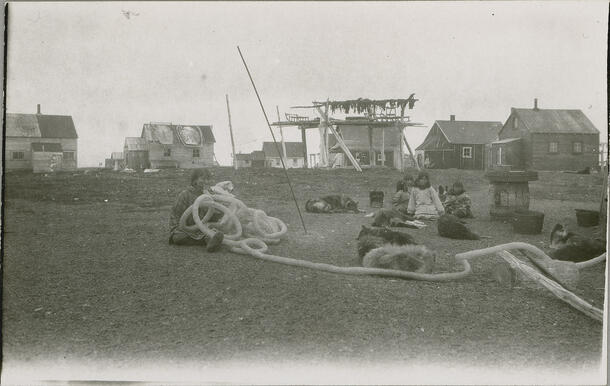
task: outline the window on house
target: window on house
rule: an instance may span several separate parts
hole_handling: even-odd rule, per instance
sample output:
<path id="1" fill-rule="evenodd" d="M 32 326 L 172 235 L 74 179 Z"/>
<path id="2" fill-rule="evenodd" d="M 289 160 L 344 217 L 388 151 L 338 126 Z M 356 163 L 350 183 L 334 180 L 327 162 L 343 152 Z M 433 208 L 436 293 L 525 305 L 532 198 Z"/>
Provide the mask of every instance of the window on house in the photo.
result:
<path id="1" fill-rule="evenodd" d="M 462 158 L 472 158 L 472 147 L 463 147 L 462 150 Z"/>
<path id="2" fill-rule="evenodd" d="M 164 156 L 168 157 L 171 156 L 171 148 L 168 148 L 164 149 Z"/>
<path id="3" fill-rule="evenodd" d="M 549 145 L 549 153 L 558 153 L 558 142 L 550 142 Z"/>
<path id="4" fill-rule="evenodd" d="M 383 155 L 382 153 L 378 153 L 377 156 L 377 161 L 381 162 L 382 160 L 383 162 Z"/>
<path id="5" fill-rule="evenodd" d="M 497 150 L 497 165 L 502 165 L 502 147 L 498 147 Z"/>
<path id="6" fill-rule="evenodd" d="M 63 152 L 63 160 L 74 160 L 74 152 L 68 151 L 70 152 Z"/>
<path id="7" fill-rule="evenodd" d="M 513 119 L 513 127 L 514 129 L 518 129 L 518 120 L 515 116 Z"/>
<path id="8" fill-rule="evenodd" d="M 298 165 L 298 159 L 296 158 L 291 159 L 293 160 L 293 165 Z"/>
<path id="9" fill-rule="evenodd" d="M 193 158 L 199 158 L 200 156 L 200 149 L 193 149 L 192 154 Z"/>
<path id="10" fill-rule="evenodd" d="M 22 160 L 26 157 L 24 157 L 24 152 L 20 151 L 15 151 L 17 152 L 12 152 L 12 159 L 15 160 Z"/>
<path id="11" fill-rule="evenodd" d="M 574 142 L 573 145 L 573 153 L 581 153 L 583 152 L 582 147 L 582 142 Z"/>

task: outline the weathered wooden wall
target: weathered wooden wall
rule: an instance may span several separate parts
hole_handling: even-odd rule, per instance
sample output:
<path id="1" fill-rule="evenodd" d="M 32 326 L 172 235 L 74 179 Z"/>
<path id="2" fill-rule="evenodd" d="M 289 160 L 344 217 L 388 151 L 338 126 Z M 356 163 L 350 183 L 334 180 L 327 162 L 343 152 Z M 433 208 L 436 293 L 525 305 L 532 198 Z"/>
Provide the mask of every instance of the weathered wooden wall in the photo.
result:
<path id="1" fill-rule="evenodd" d="M 149 143 L 149 157 L 151 168 L 166 168 L 170 167 L 179 168 L 196 168 L 214 165 L 214 149 L 212 143 L 206 143 L 199 147 L 199 157 L 193 157 L 193 149 L 197 149 L 197 147 L 189 146 L 189 147 L 179 144 L 166 145 L 155 143 Z M 171 151 L 170 156 L 165 156 L 164 153 L 168 147 Z"/>
<path id="2" fill-rule="evenodd" d="M 5 157 L 4 161 L 6 170 L 15 170 L 19 169 L 26 170 L 33 170 L 32 154 L 31 143 L 60 143 L 64 152 L 74 152 L 74 160 L 66 160 L 62 162 L 62 170 L 76 170 L 78 162 L 77 142 L 76 138 L 65 139 L 55 138 L 23 137 L 5 137 Z M 24 152 L 24 160 L 12 160 L 12 152 Z"/>
<path id="3" fill-rule="evenodd" d="M 595 167 L 598 163 L 599 139 L 599 134 L 537 134 L 532 134 L 531 146 L 532 150 L 532 168 L 535 170 L 578 170 L 587 167 Z M 573 142 L 582 142 L 583 153 L 573 153 Z M 549 142 L 558 142 L 558 153 L 549 153 Z"/>

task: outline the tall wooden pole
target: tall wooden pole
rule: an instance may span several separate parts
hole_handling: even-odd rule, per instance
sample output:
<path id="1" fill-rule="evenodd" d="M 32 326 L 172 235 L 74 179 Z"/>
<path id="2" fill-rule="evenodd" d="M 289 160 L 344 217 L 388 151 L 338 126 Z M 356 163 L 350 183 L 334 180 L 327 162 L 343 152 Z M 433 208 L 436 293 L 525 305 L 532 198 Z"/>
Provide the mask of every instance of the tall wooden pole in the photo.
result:
<path id="1" fill-rule="evenodd" d="M 279 155 L 279 148 L 272 129 L 267 115 L 263 105 L 262 101 L 250 72 L 243 56 L 239 47 L 240 46 L 236 46 L 238 51 L 253 87 L 266 122 L 273 139 L 276 150 Z M 282 162 L 282 166 L 290 189 L 291 194 L 293 199 L 301 221 L 304 230 L 306 234 L 307 231 L 302 214 L 295 195 L 294 190 L 287 171 L 286 166 L 282 158 L 280 158 Z"/>
<path id="2" fill-rule="evenodd" d="M 306 133 L 306 129 L 302 126 L 298 128 L 300 128 L 301 132 L 303 147 L 304 167 L 306 170 L 308 167 L 307 148 Z"/>
<path id="3" fill-rule="evenodd" d="M 281 144 L 283 155 L 284 161 L 286 164 L 287 160 L 287 156 L 285 144 L 284 140 L 283 131 L 281 124 L 279 125 L 280 135 Z M 279 108 L 276 104 L 276 110 L 278 119 L 278 123 L 281 121 L 280 117 Z"/>
<path id="4" fill-rule="evenodd" d="M 375 161 L 373 143 L 373 128 L 369 126 L 368 129 L 369 150 L 369 164 L 370 168 L 375 166 Z"/>
<path id="5" fill-rule="evenodd" d="M 233 166 L 236 171 L 237 168 L 236 157 L 234 139 L 232 128 L 230 111 L 228 94 L 226 94 L 226 100 L 228 115 L 228 120 L 229 124 L 230 134 L 232 149 L 232 158 Z"/>
<path id="6" fill-rule="evenodd" d="M 385 131 L 384 127 L 381 127 L 382 133 L 381 153 L 382 159 L 382 166 L 385 166 Z"/>

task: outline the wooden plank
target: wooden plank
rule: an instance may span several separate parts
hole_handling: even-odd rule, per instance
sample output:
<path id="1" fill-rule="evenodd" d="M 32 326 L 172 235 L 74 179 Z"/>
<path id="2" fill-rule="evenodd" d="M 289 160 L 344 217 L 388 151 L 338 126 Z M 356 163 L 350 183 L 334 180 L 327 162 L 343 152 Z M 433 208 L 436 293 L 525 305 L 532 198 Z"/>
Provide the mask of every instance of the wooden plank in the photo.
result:
<path id="1" fill-rule="evenodd" d="M 283 133 L 282 125 L 279 125 L 280 135 L 282 151 L 282 155 L 284 163 L 284 165 L 287 165 L 287 155 L 286 150 Z M 279 108 L 276 104 L 276 110 L 279 122 L 280 118 Z"/>
<path id="2" fill-rule="evenodd" d="M 357 160 L 353 156 L 351 152 L 343 140 L 338 134 L 335 129 L 333 125 L 328 125 L 328 127 L 333 135 L 334 135 L 341 148 L 350 160 L 354 166 L 358 171 L 363 172 Z M 325 119 L 328 123 L 328 116 L 324 114 L 324 113 L 319 106 L 317 110 L 324 120 Z"/>
<path id="3" fill-rule="evenodd" d="M 308 168 L 307 148 L 307 145 L 305 128 L 301 128 L 301 133 L 303 145 L 303 150 L 304 164 L 304 168 Z"/>
<path id="4" fill-rule="evenodd" d="M 372 167 L 376 166 L 375 165 L 375 161 L 373 145 L 373 129 L 369 125 L 368 130 L 369 150 L 369 165 Z"/>
<path id="5" fill-rule="evenodd" d="M 226 94 L 226 100 L 228 116 L 228 120 L 230 133 L 230 136 L 232 148 L 232 153 L 233 157 L 232 158 L 233 166 L 236 171 L 237 167 L 237 164 L 235 160 L 235 149 L 234 138 L 232 129 L 231 116 L 230 111 L 228 94 Z M 279 115 L 278 118 L 279 120 Z"/>
<path id="6" fill-rule="evenodd" d="M 413 161 L 416 166 L 417 169 L 420 170 L 420 166 L 417 161 L 411 149 L 411 148 L 406 139 L 406 136 L 404 136 L 404 132 L 402 136 L 401 136 L 406 146 Z"/>
<path id="7" fill-rule="evenodd" d="M 566 289 L 554 281 L 546 277 L 537 271 L 523 263 L 508 251 L 503 250 L 503 251 L 498 252 L 498 255 L 510 264 L 513 268 L 518 270 L 526 276 L 547 289 L 560 299 L 586 315 L 598 321 L 603 322 L 603 311 L 593 306 Z"/>

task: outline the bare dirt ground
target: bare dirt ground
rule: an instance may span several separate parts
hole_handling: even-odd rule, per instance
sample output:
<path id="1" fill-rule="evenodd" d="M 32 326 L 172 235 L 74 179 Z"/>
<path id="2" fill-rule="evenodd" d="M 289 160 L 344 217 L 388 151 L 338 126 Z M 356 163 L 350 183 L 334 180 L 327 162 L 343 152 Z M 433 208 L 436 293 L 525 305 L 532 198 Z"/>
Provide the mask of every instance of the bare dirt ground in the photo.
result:
<path id="1" fill-rule="evenodd" d="M 5 368 L 43 361 L 93 363 L 110 360 L 127 367 L 130 363 L 150 361 L 172 365 L 191 360 L 209 364 L 250 360 L 330 362 L 455 363 L 509 367 L 532 366 L 581 369 L 599 365 L 602 342 L 602 325 L 555 298 L 550 292 L 522 281 L 512 289 L 493 280 L 492 270 L 501 260 L 493 256 L 474 259 L 473 274 L 461 281 L 440 283 L 338 275 L 271 263 L 225 251 L 208 255 L 200 248 L 167 245 L 168 214 L 175 195 L 187 185 L 188 171 L 174 170 L 148 174 L 89 170 L 55 175 L 7 173 L 5 192 L 3 288 L 3 356 Z M 546 213 L 543 234 L 532 236 L 514 234 L 511 224 L 489 218 L 488 184 L 480 171 L 430 170 L 433 185 L 448 184 L 460 178 L 473 199 L 475 218 L 469 222 L 473 230 L 492 238 L 478 241 L 455 241 L 437 236 L 435 223 L 421 230 L 406 230 L 419 241 L 440 252 L 437 271 L 459 270 L 452 257 L 456 253 L 517 240 L 529 242 L 547 251 L 550 228 L 557 222 L 565 223 L 578 233 L 591 234 L 596 228 L 578 228 L 573 209 L 598 209 L 601 186 L 601 176 L 541 172 L 539 181 L 530 183 L 531 208 Z M 361 226 L 372 222 L 362 214 L 303 214 L 308 231 L 305 235 L 282 171 L 215 168 L 215 181 L 233 180 L 239 199 L 284 221 L 290 229 L 284 241 L 270 249 L 273 254 L 342 266 L 356 265 L 356 237 Z M 348 193 L 368 211 L 368 191 L 385 190 L 386 206 L 400 172 L 391 170 L 289 170 L 302 212 L 306 199 L 330 193 Z M 597 307 L 604 307 L 605 265 L 583 269 L 576 293 Z"/>

